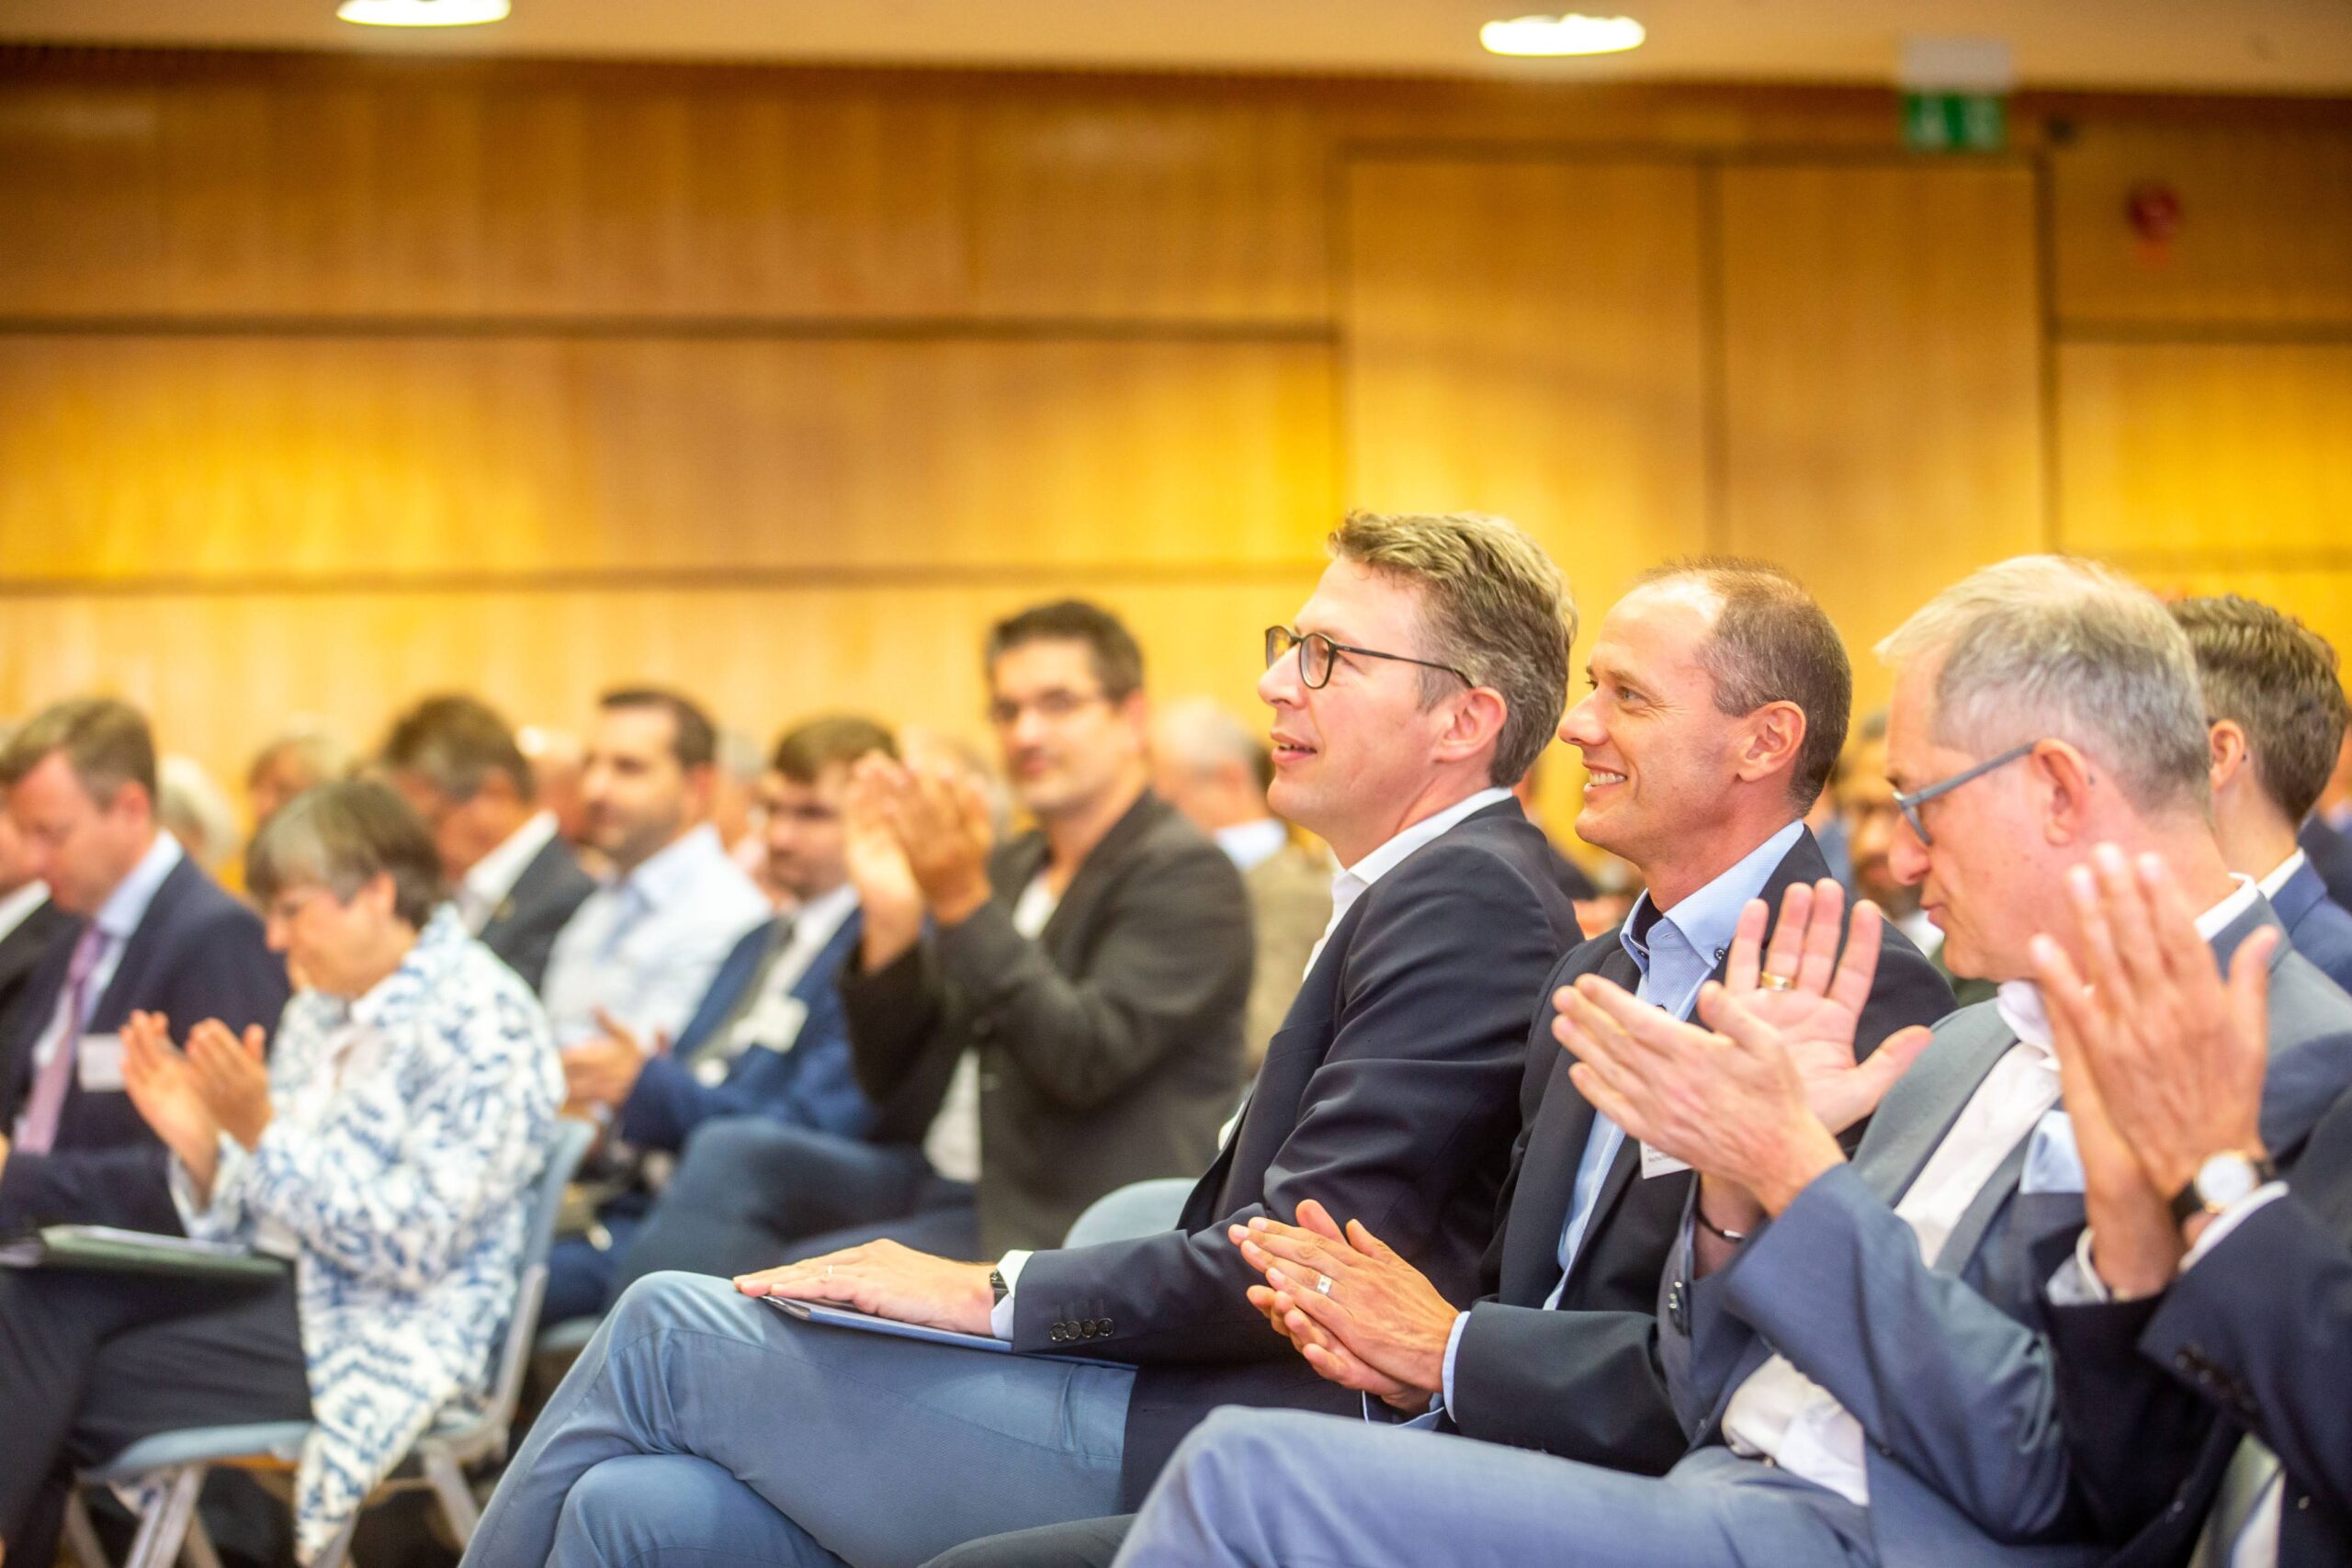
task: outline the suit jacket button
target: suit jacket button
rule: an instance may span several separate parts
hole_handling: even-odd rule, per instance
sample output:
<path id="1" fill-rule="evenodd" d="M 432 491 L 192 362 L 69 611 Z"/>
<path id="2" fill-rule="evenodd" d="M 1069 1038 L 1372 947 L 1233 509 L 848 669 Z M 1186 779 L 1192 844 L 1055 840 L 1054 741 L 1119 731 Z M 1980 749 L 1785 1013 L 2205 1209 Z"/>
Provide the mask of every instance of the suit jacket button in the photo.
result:
<path id="1" fill-rule="evenodd" d="M 1057 1323 L 1049 1327 L 1049 1341 L 1055 1343 L 1063 1343 L 1067 1337 L 1066 1325 Z"/>
<path id="2" fill-rule="evenodd" d="M 2184 1374 L 2193 1372 L 2197 1362 L 2189 1350 L 2184 1348 L 2177 1351 L 2173 1359 L 2174 1368 Z"/>
<path id="3" fill-rule="evenodd" d="M 1099 1321 L 1102 1334 L 1106 1337 L 1114 1332 L 1114 1321 L 1106 1317 Z"/>
<path id="4" fill-rule="evenodd" d="M 968 1032 L 974 1039 L 985 1040 L 993 1036 L 997 1026 L 992 1019 L 983 1017 L 975 1020 L 970 1023 Z"/>

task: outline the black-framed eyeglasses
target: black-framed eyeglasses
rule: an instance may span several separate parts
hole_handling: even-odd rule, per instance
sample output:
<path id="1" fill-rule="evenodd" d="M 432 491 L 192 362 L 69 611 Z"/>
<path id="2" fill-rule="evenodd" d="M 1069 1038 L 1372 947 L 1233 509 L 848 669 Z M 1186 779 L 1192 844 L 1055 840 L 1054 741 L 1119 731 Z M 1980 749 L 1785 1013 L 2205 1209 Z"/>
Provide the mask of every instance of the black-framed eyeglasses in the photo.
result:
<path id="1" fill-rule="evenodd" d="M 1284 626 L 1268 626 L 1264 634 L 1265 666 L 1270 670 L 1295 649 L 1299 652 L 1300 677 L 1308 689 L 1321 689 L 1329 683 L 1340 653 L 1345 653 L 1440 670 L 1453 674 L 1471 689 L 1478 683 L 1459 669 L 1450 665 L 1398 654 L 1338 643 L 1321 633 L 1301 635 Z"/>
<path id="2" fill-rule="evenodd" d="M 1977 778 L 2031 754 L 2041 742 L 2038 740 L 2022 744 L 1911 793 L 1895 792 L 1894 802 L 1923 847 L 1931 845 L 1932 840 L 1919 814 L 1918 807 Z"/>

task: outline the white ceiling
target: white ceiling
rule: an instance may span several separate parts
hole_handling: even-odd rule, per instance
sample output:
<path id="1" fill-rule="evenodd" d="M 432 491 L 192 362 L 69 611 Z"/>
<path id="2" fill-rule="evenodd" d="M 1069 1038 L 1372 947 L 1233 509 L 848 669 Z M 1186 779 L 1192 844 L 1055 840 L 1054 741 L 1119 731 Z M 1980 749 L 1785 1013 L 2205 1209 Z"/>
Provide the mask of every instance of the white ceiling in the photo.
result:
<path id="1" fill-rule="evenodd" d="M 2352 93 L 2352 0 L 514 0 L 514 16 L 490 27 L 399 32 L 336 22 L 332 0 L 0 0 L 0 39 L 181 46 L 217 46 L 443 53 L 616 56 L 791 61 L 1590 78 L 1694 77 L 1889 82 L 1902 38 L 1921 35 L 1999 38 L 2011 44 L 2023 85 L 2300 93 Z M 1631 13 L 1649 28 L 1649 43 L 1627 55 L 1564 62 L 1504 61 L 1483 53 L 1476 39 L 1481 21 L 1536 9 Z"/>

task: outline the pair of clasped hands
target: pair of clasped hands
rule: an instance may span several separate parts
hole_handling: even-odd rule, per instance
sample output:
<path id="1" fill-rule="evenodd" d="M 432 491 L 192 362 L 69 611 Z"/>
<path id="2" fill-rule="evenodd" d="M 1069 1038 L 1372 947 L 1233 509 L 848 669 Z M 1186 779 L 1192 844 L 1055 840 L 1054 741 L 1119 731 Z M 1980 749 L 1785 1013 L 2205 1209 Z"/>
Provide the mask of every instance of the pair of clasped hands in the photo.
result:
<path id="1" fill-rule="evenodd" d="M 1933 1040 L 1928 1029 L 1905 1028 L 1858 1062 L 1853 1042 L 1879 959 L 1883 918 L 1872 904 L 1858 905 L 1842 956 L 1838 952 L 1843 890 L 1828 881 L 1789 888 L 1768 953 L 1762 951 L 1768 907 L 1759 899 L 1744 909 L 1722 984 L 1709 982 L 1697 999 L 1698 1024 L 1682 1021 L 1591 975 L 1555 993 L 1554 1035 L 1576 1058 L 1570 1078 L 1587 1100 L 1634 1138 L 1700 1172 L 1699 1205 L 1714 1229 L 1742 1235 L 1845 1157 L 1837 1137 L 1868 1115 Z M 2075 953 L 2044 933 L 2032 939 L 2029 958 L 2048 1014 L 2085 1175 L 2098 1272 L 2120 1293 L 2160 1291 L 2177 1270 L 2187 1245 L 2168 1202 L 2208 1155 L 2259 1149 L 2258 1115 L 2267 1046 L 2267 964 L 2280 933 L 2266 927 L 2241 942 L 2225 980 L 2165 863 L 2103 846 L 2065 877 Z M 1324 1378 L 1415 1415 L 1430 1408 L 1442 1388 L 1444 1354 L 1458 1309 L 1360 1221 L 1340 1225 L 1318 1201 L 1301 1201 L 1296 1226 L 1261 1217 L 1227 1234 L 1265 1280 L 1248 1298 Z M 1698 1229 L 1699 1270 L 1719 1267 L 1735 1244 Z"/>

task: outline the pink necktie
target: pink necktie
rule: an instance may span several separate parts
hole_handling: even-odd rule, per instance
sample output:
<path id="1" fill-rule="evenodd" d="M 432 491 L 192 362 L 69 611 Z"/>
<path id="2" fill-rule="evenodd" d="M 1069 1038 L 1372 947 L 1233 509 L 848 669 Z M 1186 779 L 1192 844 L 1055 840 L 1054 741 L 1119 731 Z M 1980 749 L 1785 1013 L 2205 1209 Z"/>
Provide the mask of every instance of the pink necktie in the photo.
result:
<path id="1" fill-rule="evenodd" d="M 53 1148 L 66 1096 L 74 1077 L 80 1036 L 87 1013 L 87 985 L 106 942 L 106 934 L 94 921 L 85 929 L 74 947 L 66 978 L 62 1034 L 50 1061 L 40 1068 L 17 1126 L 13 1149 L 27 1154 L 47 1154 Z"/>

